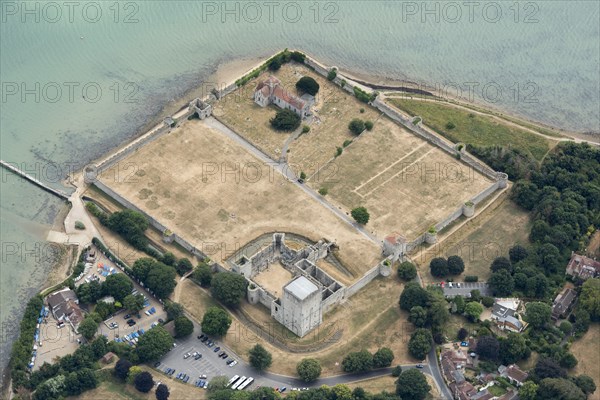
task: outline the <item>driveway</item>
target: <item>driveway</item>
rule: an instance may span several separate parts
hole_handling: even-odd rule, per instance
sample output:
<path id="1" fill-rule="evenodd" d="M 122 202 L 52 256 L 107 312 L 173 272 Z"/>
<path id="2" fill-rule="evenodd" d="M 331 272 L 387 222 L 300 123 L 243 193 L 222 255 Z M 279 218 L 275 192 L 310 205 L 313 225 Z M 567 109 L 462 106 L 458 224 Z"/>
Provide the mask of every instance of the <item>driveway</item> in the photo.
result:
<path id="1" fill-rule="evenodd" d="M 448 283 L 446 283 L 443 289 L 444 296 L 450 298 L 455 296 L 460 295 L 464 297 L 470 297 L 471 290 L 479 290 L 482 296 L 491 296 L 492 292 L 487 283 L 483 282 L 452 282 L 452 288 L 450 288 Z M 458 284 L 461 287 L 457 287 Z"/>

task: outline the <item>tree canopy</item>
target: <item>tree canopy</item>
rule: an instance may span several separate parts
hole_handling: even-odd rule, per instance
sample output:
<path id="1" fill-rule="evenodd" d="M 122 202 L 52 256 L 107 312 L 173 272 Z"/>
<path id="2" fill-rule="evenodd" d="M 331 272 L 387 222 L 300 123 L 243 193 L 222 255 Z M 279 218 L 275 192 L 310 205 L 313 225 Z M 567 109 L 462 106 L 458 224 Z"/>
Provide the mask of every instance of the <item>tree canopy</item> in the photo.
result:
<path id="1" fill-rule="evenodd" d="M 173 337 L 160 325 L 149 330 L 143 335 L 139 337 L 136 349 L 139 358 L 142 362 L 153 361 L 158 359 L 168 352 L 173 347 Z"/>
<path id="2" fill-rule="evenodd" d="M 295 86 L 298 91 L 310 94 L 310 95 L 315 96 L 318 92 L 320 87 L 316 80 L 308 76 L 304 76 L 297 81 Z"/>
<path id="3" fill-rule="evenodd" d="M 433 342 L 433 338 L 430 330 L 421 328 L 419 328 L 412 334 L 408 344 L 409 353 L 418 360 L 423 360 L 432 348 Z"/>
<path id="4" fill-rule="evenodd" d="M 352 133 L 356 135 L 360 135 L 366 128 L 365 123 L 363 120 L 356 118 L 352 119 L 348 126 L 348 128 Z"/>
<path id="5" fill-rule="evenodd" d="M 369 220 L 370 216 L 366 208 L 361 206 L 362 207 L 357 207 L 355 208 L 351 211 L 351 215 L 356 222 L 363 225 L 367 224 Z"/>
<path id="6" fill-rule="evenodd" d="M 404 261 L 399 265 L 398 270 L 398 274 L 399 278 L 404 280 L 406 281 L 410 281 L 416 278 L 417 274 L 417 271 L 415 265 L 410 262 L 406 261 Z"/>
<path id="7" fill-rule="evenodd" d="M 272 356 L 261 344 L 257 344 L 249 350 L 249 360 L 250 364 L 256 369 L 260 371 L 264 370 L 270 367 L 272 363 Z"/>
<path id="8" fill-rule="evenodd" d="M 125 274 L 121 273 L 108 275 L 105 281 L 102 285 L 104 292 L 108 295 L 112 296 L 116 301 L 122 302 L 127 295 L 131 294 L 133 287 L 133 283 Z"/>
<path id="9" fill-rule="evenodd" d="M 448 263 L 446 259 L 442 257 L 435 257 L 437 258 L 433 258 L 430 262 L 430 271 L 433 277 L 445 277 L 449 272 Z"/>
<path id="10" fill-rule="evenodd" d="M 99 324 L 94 320 L 94 318 L 89 315 L 84 318 L 84 320 L 79 324 L 78 331 L 84 338 L 88 339 L 92 339 L 95 335 L 98 329 Z"/>
<path id="11" fill-rule="evenodd" d="M 271 126 L 275 129 L 281 131 L 292 131 L 296 129 L 300 126 L 301 121 L 301 117 L 291 110 L 287 109 L 282 109 L 277 111 L 276 115 L 270 121 Z"/>
<path id="12" fill-rule="evenodd" d="M 449 257 L 448 256 L 447 262 L 449 273 L 452 275 L 458 275 L 463 273 L 465 268 L 464 262 L 462 258 L 460 256 L 454 255 Z"/>
<path id="13" fill-rule="evenodd" d="M 143 250 L 147 248 L 148 241 L 144 234 L 145 231 L 148 227 L 148 222 L 145 216 L 139 212 L 127 209 L 122 211 L 118 211 L 111 214 L 107 221 L 107 226 L 113 231 L 118 233 L 128 242 L 138 249 Z"/>
<path id="14" fill-rule="evenodd" d="M 297 364 L 296 370 L 298 375 L 303 381 L 308 382 L 312 382 L 316 380 L 320 376 L 321 372 L 321 367 L 320 363 L 317 359 L 311 358 L 305 358 Z"/>
<path id="15" fill-rule="evenodd" d="M 198 265 L 193 274 L 193 279 L 197 281 L 202 287 L 208 287 L 211 285 L 212 275 L 213 277 L 212 271 L 210 267 L 207 263 L 203 262 Z"/>
<path id="16" fill-rule="evenodd" d="M 135 377 L 134 384 L 137 390 L 141 392 L 146 393 L 150 391 L 154 385 L 153 377 L 152 376 L 149 372 L 145 371 L 144 371 L 140 373 Z"/>
<path id="17" fill-rule="evenodd" d="M 210 307 L 204 314 L 201 326 L 203 332 L 209 335 L 218 336 L 224 336 L 227 332 L 231 324 L 232 320 L 228 313 L 224 309 L 217 307 Z"/>
<path id="18" fill-rule="evenodd" d="M 497 360 L 499 355 L 499 351 L 500 345 L 497 339 L 491 335 L 487 335 L 478 338 L 477 345 L 476 344 L 477 353 L 482 359 L 487 360 Z"/>
<path id="19" fill-rule="evenodd" d="M 600 321 L 600 278 L 592 278 L 583 283 L 579 303 L 579 307 L 589 313 L 590 319 L 594 321 Z"/>
<path id="20" fill-rule="evenodd" d="M 380 368 L 389 367 L 392 363 L 394 359 L 394 355 L 391 349 L 386 347 L 382 347 L 376 351 L 373 355 L 373 368 Z"/>
<path id="21" fill-rule="evenodd" d="M 193 324 L 191 320 L 184 316 L 180 316 L 174 320 L 175 333 L 175 337 L 180 338 L 188 336 L 192 333 L 194 328 Z"/>
<path id="22" fill-rule="evenodd" d="M 531 326 L 538 329 L 550 322 L 551 318 L 552 311 L 551 307 L 547 304 L 540 302 L 531 302 L 526 305 L 526 310 L 524 318 Z"/>
<path id="23" fill-rule="evenodd" d="M 352 373 L 359 372 L 365 372 L 369 370 L 373 367 L 373 358 L 372 354 L 368 351 L 363 349 L 363 350 L 356 352 L 351 352 L 343 359 L 342 364 L 342 369 L 346 372 Z"/>
<path id="24" fill-rule="evenodd" d="M 396 393 L 402 399 L 422 400 L 426 398 L 431 389 L 423 373 L 422 373 L 416 369 L 411 369 L 406 370 L 401 373 L 396 382 Z"/>
<path id="25" fill-rule="evenodd" d="M 242 275 L 231 272 L 219 272 L 214 275 L 211 281 L 211 292 L 213 296 L 224 304 L 229 307 L 237 307 L 246 294 L 248 283 L 244 276 Z"/>

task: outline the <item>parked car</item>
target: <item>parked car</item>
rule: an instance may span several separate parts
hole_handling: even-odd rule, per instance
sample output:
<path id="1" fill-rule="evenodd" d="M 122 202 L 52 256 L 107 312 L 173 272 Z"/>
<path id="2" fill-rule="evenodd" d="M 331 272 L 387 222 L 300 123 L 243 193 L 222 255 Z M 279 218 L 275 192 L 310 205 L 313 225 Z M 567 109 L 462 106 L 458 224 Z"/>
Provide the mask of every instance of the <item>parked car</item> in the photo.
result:
<path id="1" fill-rule="evenodd" d="M 124 317 L 125 320 L 129 319 L 130 317 L 131 319 L 131 315 L 130 314 L 126 314 Z"/>
<path id="2" fill-rule="evenodd" d="M 421 369 L 425 367 L 424 366 L 423 364 L 417 364 L 416 367 L 417 368 Z"/>
<path id="3" fill-rule="evenodd" d="M 198 353 L 194 358 L 196 359 L 194 360 L 198 360 L 202 358 L 202 354 Z"/>
<path id="4" fill-rule="evenodd" d="M 213 348 L 215 349 L 212 351 L 216 353 L 220 351 L 220 347 L 215 347 L 217 348 Z"/>
<path id="5" fill-rule="evenodd" d="M 184 360 L 185 359 L 189 358 L 190 357 L 190 353 L 189 352 L 183 355 Z"/>

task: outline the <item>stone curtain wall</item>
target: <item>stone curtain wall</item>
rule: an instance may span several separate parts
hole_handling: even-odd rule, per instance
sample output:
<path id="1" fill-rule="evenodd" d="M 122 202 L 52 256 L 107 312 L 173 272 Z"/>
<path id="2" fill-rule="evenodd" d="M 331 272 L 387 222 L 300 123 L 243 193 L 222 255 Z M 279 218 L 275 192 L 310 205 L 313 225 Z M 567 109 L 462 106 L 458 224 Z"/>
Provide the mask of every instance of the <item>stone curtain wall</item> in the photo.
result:
<path id="1" fill-rule="evenodd" d="M 357 281 L 350 286 L 346 288 L 345 292 L 345 297 L 348 298 L 352 296 L 361 289 L 369 283 L 379 275 L 379 264 L 378 264 L 367 272 Z"/>

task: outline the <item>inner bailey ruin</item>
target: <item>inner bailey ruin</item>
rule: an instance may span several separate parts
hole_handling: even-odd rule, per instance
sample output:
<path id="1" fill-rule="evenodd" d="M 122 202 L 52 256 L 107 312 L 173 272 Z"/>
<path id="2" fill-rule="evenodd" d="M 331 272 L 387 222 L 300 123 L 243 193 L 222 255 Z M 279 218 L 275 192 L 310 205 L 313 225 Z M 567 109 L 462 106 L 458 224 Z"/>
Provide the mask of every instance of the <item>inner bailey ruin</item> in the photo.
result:
<path id="1" fill-rule="evenodd" d="M 346 298 L 351 296 L 379 275 L 389 276 L 391 272 L 390 263 L 385 261 L 377 265 L 352 285 L 347 287 L 333 278 L 325 271 L 316 265 L 317 261 L 330 255 L 333 243 L 321 240 L 314 244 L 308 244 L 300 250 L 294 250 L 286 244 L 285 233 L 274 233 L 270 245 L 248 256 L 248 246 L 244 247 L 227 261 L 232 271 L 243 275 L 249 282 L 247 298 L 250 303 L 255 305 L 259 303 L 270 309 L 271 316 L 301 338 L 322 323 L 323 315 Z M 283 293 L 279 298 L 253 279 L 259 274 L 265 272 L 269 265 L 274 263 L 279 263 L 292 274 L 293 278 L 283 286 Z"/>

